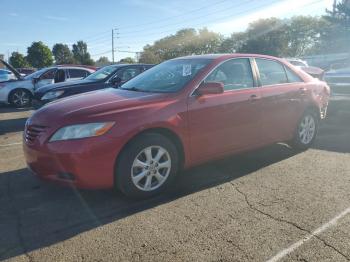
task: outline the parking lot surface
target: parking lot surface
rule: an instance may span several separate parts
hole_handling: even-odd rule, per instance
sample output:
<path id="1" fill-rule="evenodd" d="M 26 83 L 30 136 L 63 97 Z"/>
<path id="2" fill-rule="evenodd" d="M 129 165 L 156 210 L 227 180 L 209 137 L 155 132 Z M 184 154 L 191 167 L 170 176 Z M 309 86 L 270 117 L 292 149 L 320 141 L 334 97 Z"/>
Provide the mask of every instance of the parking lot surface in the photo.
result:
<path id="1" fill-rule="evenodd" d="M 128 199 L 115 191 L 81 191 L 45 183 L 38 180 L 27 171 L 21 149 L 21 137 L 25 121 L 32 111 L 0 107 L 0 260 L 29 261 L 260 261 L 350 261 L 350 113 L 342 112 L 324 122 L 314 147 L 306 152 L 296 152 L 282 144 L 273 145 L 254 152 L 234 156 L 207 164 L 182 172 L 171 191 L 154 199 L 138 201 Z"/>

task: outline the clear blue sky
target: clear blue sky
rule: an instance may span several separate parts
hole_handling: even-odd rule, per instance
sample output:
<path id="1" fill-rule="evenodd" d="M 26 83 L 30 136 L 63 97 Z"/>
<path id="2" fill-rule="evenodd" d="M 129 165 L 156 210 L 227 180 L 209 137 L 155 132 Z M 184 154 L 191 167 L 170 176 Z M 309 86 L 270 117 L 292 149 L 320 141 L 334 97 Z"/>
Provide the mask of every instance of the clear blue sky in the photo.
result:
<path id="1" fill-rule="evenodd" d="M 116 40 L 116 49 L 120 51 L 141 51 L 143 46 L 167 35 L 175 33 L 179 29 L 188 27 L 199 28 L 205 27 L 225 35 L 244 30 L 249 23 L 257 19 L 273 16 L 284 18 L 296 15 L 323 15 L 326 8 L 330 8 L 333 0 L 178 0 L 174 1 L 158 0 L 57 0 L 33 0 L 29 1 L 17 0 L 0 0 L 1 11 L 0 36 L 0 54 L 7 56 L 7 52 L 18 51 L 26 55 L 27 47 L 34 41 L 43 41 L 51 48 L 54 43 L 65 43 L 71 45 L 78 40 L 83 40 L 87 42 L 89 51 L 95 60 L 102 55 L 111 58 L 111 28 L 118 28 L 119 34 Z M 135 53 L 117 52 L 117 59 L 129 56 L 135 57 Z"/>

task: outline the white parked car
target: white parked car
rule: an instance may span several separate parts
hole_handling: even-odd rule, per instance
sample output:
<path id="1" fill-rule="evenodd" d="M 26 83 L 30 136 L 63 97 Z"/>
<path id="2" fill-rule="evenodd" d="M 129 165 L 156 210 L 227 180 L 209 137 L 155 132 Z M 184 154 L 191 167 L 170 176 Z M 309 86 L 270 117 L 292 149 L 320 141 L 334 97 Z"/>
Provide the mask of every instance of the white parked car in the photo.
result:
<path id="1" fill-rule="evenodd" d="M 17 107 L 23 107 L 30 106 L 34 92 L 34 90 L 45 85 L 62 82 L 78 80 L 84 78 L 94 72 L 94 69 L 76 66 L 56 66 L 42 69 L 24 77 L 11 66 L 2 60 L 0 62 L 6 69 L 5 71 L 13 72 L 10 77 L 0 77 L 0 102 L 11 104 Z"/>

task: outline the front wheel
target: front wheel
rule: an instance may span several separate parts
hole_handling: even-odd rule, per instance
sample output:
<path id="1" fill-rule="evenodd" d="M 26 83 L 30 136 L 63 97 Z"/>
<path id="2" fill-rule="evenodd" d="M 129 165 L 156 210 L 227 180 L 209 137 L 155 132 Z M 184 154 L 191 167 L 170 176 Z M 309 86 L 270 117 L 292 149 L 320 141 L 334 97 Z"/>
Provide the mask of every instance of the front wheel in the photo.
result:
<path id="1" fill-rule="evenodd" d="M 319 123 L 319 119 L 316 114 L 312 111 L 306 111 L 300 120 L 297 127 L 292 143 L 291 143 L 294 148 L 301 150 L 305 150 L 309 148 L 313 143 L 315 140 L 318 131 Z"/>
<path id="2" fill-rule="evenodd" d="M 178 167 L 178 153 L 175 145 L 169 139 L 162 135 L 154 133 L 150 133 L 148 134 L 144 134 L 131 141 L 122 152 L 117 162 L 116 174 L 115 175 L 116 187 L 126 195 L 130 197 L 139 198 L 146 198 L 164 191 L 172 182 L 176 174 Z"/>
<path id="3" fill-rule="evenodd" d="M 23 89 L 17 89 L 13 91 L 12 91 L 10 95 L 9 96 L 9 103 L 18 108 L 25 107 L 27 107 L 31 105 L 32 97 L 31 93 L 27 90 Z"/>

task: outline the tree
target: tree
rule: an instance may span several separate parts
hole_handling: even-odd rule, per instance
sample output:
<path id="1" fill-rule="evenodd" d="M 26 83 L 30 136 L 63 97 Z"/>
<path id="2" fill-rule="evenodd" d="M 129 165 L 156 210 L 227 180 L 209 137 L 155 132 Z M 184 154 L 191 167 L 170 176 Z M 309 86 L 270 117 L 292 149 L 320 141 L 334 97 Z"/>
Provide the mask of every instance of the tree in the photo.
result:
<path id="1" fill-rule="evenodd" d="M 111 63 L 107 57 L 103 56 L 99 58 L 95 63 L 96 66 L 100 67 L 111 64 Z"/>
<path id="2" fill-rule="evenodd" d="M 74 59 L 75 59 L 78 64 L 89 65 L 93 65 L 94 63 L 94 61 L 92 60 L 90 55 L 88 51 L 87 50 L 87 45 L 86 43 L 82 41 L 79 41 L 75 44 L 73 44 L 73 48 L 72 50 Z"/>
<path id="3" fill-rule="evenodd" d="M 214 32 L 208 31 L 206 28 L 198 30 L 198 31 L 192 28 L 185 29 L 179 30 L 176 34 L 165 37 L 157 41 L 152 45 L 146 45 L 143 50 L 140 57 L 140 62 L 149 63 L 158 63 L 175 57 L 182 56 L 197 54 L 201 54 L 214 53 L 218 52 L 220 46 L 222 41 L 222 37 L 218 34 Z"/>
<path id="4" fill-rule="evenodd" d="M 27 48 L 27 61 L 34 67 L 39 68 L 46 67 L 52 65 L 53 61 L 52 53 L 50 49 L 43 42 L 39 41 L 40 42 L 33 42 L 31 46 Z"/>
<path id="5" fill-rule="evenodd" d="M 134 59 L 131 57 L 127 57 L 122 59 L 118 62 L 123 63 L 132 64 L 136 63 L 135 59 Z"/>
<path id="6" fill-rule="evenodd" d="M 239 50 L 239 52 L 248 53 L 254 53 L 270 55 L 277 56 L 283 56 L 286 52 L 288 46 L 287 31 L 287 27 L 285 23 L 281 20 L 276 18 L 270 18 L 268 19 L 261 19 L 254 22 L 250 24 L 246 32 L 247 36 L 247 39 Z"/>
<path id="7" fill-rule="evenodd" d="M 23 55 L 18 52 L 13 52 L 10 57 L 9 60 L 9 62 L 13 67 L 18 68 L 24 68 L 29 66 L 28 62 L 27 61 Z"/>
<path id="8" fill-rule="evenodd" d="M 53 46 L 52 52 L 54 56 L 56 64 L 73 64 L 74 62 L 73 54 L 72 53 L 67 45 L 60 43 L 58 43 Z"/>
<path id="9" fill-rule="evenodd" d="M 335 1 L 333 6 L 333 10 L 326 10 L 326 14 L 324 17 L 325 20 L 329 22 L 329 26 L 325 29 L 321 36 L 322 42 L 319 48 L 327 52 L 349 52 L 350 48 L 349 49 L 350 35 L 350 1 L 343 1 L 338 3 Z"/>
<path id="10" fill-rule="evenodd" d="M 219 52 L 222 53 L 234 53 L 239 52 L 242 48 L 243 44 L 247 41 L 247 36 L 246 32 L 240 32 L 236 33 L 233 33 L 230 37 L 223 40 L 219 48 Z"/>

